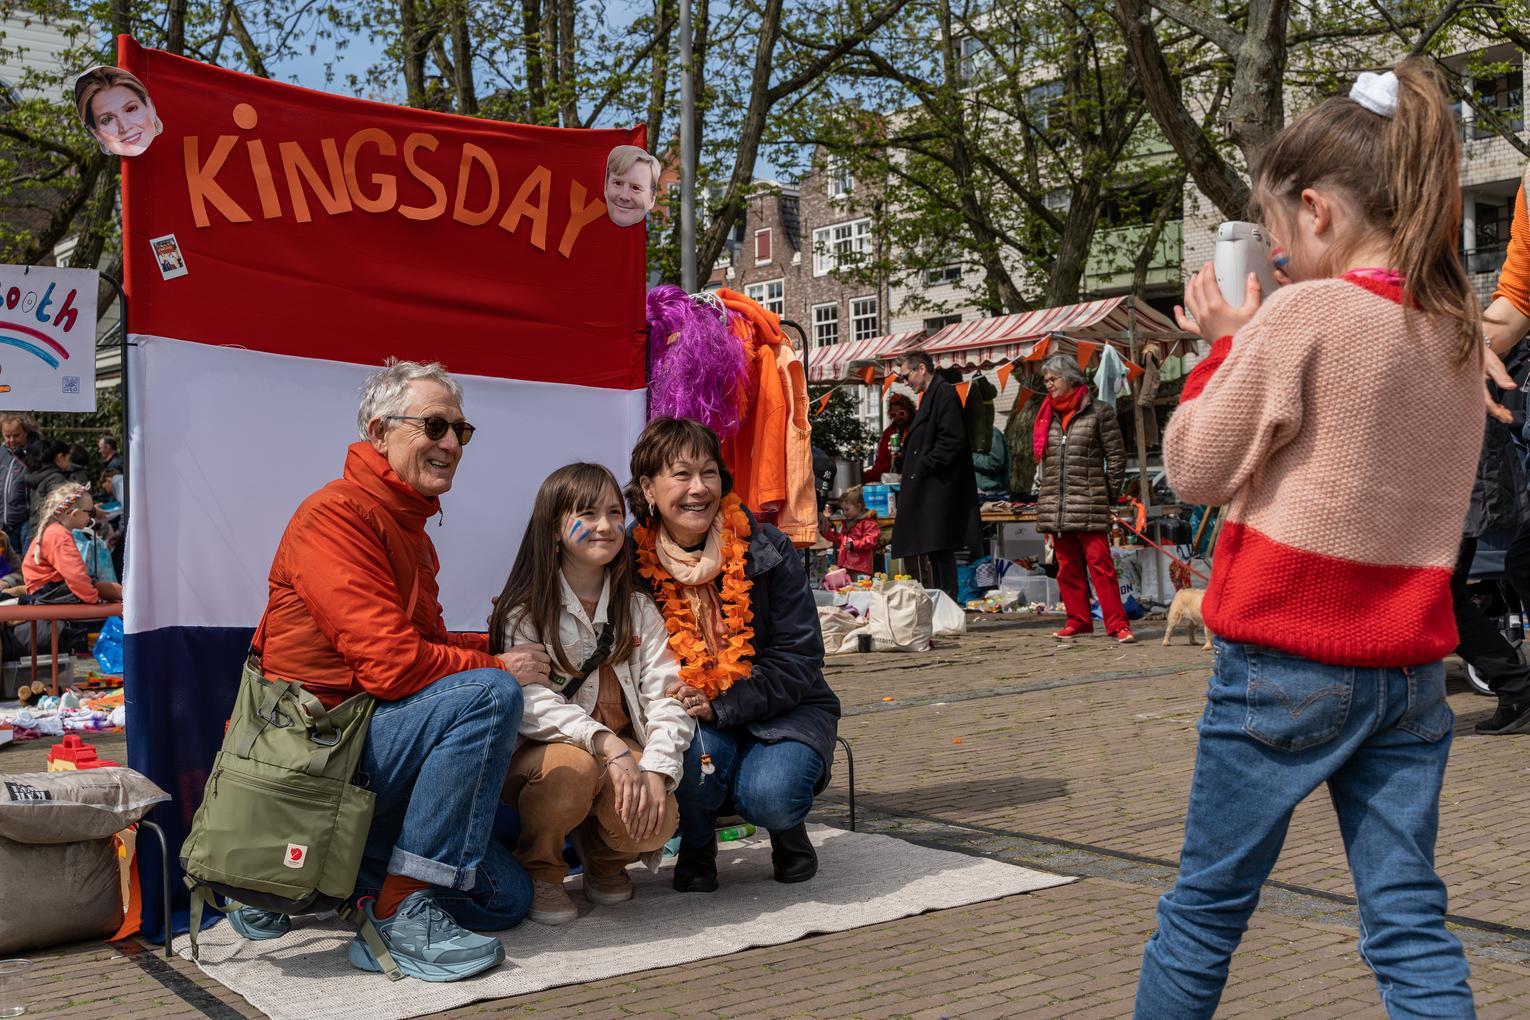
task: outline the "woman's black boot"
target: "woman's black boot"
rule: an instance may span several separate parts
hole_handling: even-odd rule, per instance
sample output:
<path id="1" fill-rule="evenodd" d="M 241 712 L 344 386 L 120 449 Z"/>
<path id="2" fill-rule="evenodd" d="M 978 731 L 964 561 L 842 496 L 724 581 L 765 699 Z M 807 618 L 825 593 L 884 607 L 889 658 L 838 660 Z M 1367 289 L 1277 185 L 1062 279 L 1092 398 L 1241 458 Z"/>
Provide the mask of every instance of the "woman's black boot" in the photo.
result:
<path id="1" fill-rule="evenodd" d="M 679 892 L 715 892 L 718 888 L 716 864 L 717 845 L 715 836 L 699 848 L 682 839 L 674 871 L 673 888 Z"/>
<path id="2" fill-rule="evenodd" d="M 805 823 L 800 823 L 792 828 L 780 831 L 770 830 L 775 881 L 785 883 L 805 882 L 815 876 L 818 867 L 816 852 L 807 834 Z"/>

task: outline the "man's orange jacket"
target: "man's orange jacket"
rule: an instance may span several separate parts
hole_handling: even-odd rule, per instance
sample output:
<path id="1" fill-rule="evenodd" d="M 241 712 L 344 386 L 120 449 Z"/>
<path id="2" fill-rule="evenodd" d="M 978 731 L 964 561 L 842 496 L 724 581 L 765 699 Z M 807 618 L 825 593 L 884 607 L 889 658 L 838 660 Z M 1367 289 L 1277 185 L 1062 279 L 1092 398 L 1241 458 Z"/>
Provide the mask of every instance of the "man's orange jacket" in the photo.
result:
<path id="1" fill-rule="evenodd" d="M 421 495 L 394 472 L 383 455 L 362 441 L 348 449 L 343 475 L 306 499 L 294 514 L 278 546 L 269 577 L 269 602 L 255 640 L 266 675 L 299 682 L 329 707 L 364 689 L 382 700 L 399 700 L 446 676 L 479 667 L 503 668 L 487 651 L 487 635 L 447 633 L 436 579 L 440 563 L 424 524 L 439 511 L 439 500 Z"/>

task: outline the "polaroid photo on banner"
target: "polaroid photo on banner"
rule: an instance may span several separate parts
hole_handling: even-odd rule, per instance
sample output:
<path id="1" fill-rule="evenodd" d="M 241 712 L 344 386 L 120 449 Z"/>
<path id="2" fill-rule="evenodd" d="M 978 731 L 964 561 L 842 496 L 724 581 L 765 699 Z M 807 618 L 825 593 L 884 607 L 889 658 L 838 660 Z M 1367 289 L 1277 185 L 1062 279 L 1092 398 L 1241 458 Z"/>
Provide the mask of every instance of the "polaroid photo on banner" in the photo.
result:
<path id="1" fill-rule="evenodd" d="M 184 256 L 174 234 L 169 234 L 149 239 L 155 260 L 163 279 L 168 280 L 187 275 L 188 271 Z"/>

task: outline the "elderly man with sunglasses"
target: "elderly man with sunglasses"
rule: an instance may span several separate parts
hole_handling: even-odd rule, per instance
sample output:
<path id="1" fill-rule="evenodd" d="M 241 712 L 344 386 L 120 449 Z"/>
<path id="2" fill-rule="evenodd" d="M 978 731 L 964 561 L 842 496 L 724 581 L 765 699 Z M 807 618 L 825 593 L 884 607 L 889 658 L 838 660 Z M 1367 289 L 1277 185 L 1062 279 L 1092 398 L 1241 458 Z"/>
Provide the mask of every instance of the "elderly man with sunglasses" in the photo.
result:
<path id="1" fill-rule="evenodd" d="M 520 646 L 500 656 L 489 654 L 486 635 L 447 633 L 438 597 L 438 559 L 424 523 L 438 512 L 474 428 L 463 417 L 461 388 L 440 365 L 391 361 L 365 384 L 357 422 L 363 440 L 350 445 L 342 475 L 305 500 L 289 522 L 271 568 L 269 603 L 254 642 L 266 675 L 300 682 L 328 707 L 364 690 L 378 698 L 360 768 L 376 802 L 358 889 L 394 959 L 406 974 L 426 980 L 454 980 L 491 968 L 504 959 L 499 940 L 476 932 L 508 929 L 529 911 L 533 884 L 508 848 L 491 838 L 491 827 L 522 714 L 521 684 L 547 680 L 549 661 L 539 645 Z M 244 907 L 229 915 L 234 928 L 249 939 L 277 938 L 291 928 L 286 916 Z M 358 938 L 349 949 L 351 963 L 364 970 L 380 970 L 365 942 Z"/>

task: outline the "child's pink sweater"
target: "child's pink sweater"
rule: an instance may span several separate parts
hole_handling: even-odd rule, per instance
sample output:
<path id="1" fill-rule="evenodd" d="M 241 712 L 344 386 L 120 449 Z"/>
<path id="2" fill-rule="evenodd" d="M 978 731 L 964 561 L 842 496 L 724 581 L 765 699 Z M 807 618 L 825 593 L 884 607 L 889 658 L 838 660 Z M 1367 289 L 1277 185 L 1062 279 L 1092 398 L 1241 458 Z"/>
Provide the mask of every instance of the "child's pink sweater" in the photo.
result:
<path id="1" fill-rule="evenodd" d="M 1228 507 L 1203 612 L 1208 628 L 1218 636 L 1336 665 L 1398 667 L 1438 661 L 1458 644 L 1449 586 L 1482 442 L 1484 407 L 1480 360 L 1454 364 L 1455 323 L 1405 308 L 1399 287 L 1365 277 L 1349 276 L 1288 286 L 1274 293 L 1235 338 L 1221 338 L 1189 378 L 1165 436 L 1164 453 L 1171 486 L 1184 501 Z"/>

